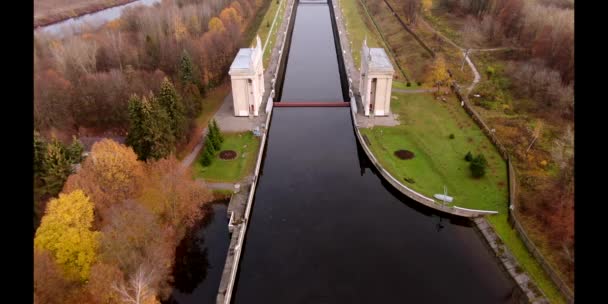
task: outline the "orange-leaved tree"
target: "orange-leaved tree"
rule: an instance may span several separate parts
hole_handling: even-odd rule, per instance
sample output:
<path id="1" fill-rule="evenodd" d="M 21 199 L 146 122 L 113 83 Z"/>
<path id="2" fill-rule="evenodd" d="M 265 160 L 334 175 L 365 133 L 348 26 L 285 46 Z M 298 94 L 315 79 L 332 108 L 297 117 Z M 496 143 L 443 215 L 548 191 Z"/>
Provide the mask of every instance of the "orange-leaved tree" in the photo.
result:
<path id="1" fill-rule="evenodd" d="M 110 139 L 103 139 L 93 145 L 90 155 L 83 163 L 79 172 L 69 177 L 64 187 L 64 192 L 70 192 L 76 189 L 81 189 L 90 196 L 99 212 L 102 219 L 106 216 L 107 211 L 112 204 L 137 196 L 140 189 L 140 185 L 143 174 L 143 163 L 137 160 L 137 156 L 131 148 L 116 142 Z"/>

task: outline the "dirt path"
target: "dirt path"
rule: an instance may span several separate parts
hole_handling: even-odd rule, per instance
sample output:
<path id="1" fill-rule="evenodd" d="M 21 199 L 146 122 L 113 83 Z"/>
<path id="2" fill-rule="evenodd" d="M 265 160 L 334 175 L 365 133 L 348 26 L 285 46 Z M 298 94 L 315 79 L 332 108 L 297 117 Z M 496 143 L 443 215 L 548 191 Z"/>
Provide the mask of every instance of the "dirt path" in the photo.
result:
<path id="1" fill-rule="evenodd" d="M 412 90 L 394 88 L 392 90 L 393 92 L 406 93 L 419 93 L 434 92 L 438 89 L 435 88 L 427 89 L 410 89 Z"/>

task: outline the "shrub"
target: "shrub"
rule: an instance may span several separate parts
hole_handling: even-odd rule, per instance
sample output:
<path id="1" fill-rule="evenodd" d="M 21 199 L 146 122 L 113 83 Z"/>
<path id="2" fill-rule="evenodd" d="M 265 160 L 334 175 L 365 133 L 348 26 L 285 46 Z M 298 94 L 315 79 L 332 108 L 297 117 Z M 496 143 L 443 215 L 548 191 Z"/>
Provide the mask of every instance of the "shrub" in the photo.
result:
<path id="1" fill-rule="evenodd" d="M 421 86 L 422 84 L 421 80 L 420 82 L 419 80 L 417 83 L 418 86 Z"/>
<path id="2" fill-rule="evenodd" d="M 470 165 L 470 169 L 474 178 L 479 178 L 485 175 L 485 170 L 487 166 L 487 162 L 483 154 L 480 154 L 472 160 Z"/>
<path id="3" fill-rule="evenodd" d="M 471 152 L 469 151 L 465 156 L 465 160 L 469 162 L 473 160 L 473 157 Z"/>
<path id="4" fill-rule="evenodd" d="M 455 135 L 454 134 L 450 134 L 449 137 L 450 139 L 454 139 L 455 137 Z"/>
<path id="5" fill-rule="evenodd" d="M 406 84 L 407 87 L 410 87 L 411 85 L 412 84 L 408 81 Z"/>
<path id="6" fill-rule="evenodd" d="M 491 79 L 492 77 L 495 73 L 496 72 L 494 67 L 492 66 L 488 66 L 486 69 L 486 74 L 488 79 Z"/>

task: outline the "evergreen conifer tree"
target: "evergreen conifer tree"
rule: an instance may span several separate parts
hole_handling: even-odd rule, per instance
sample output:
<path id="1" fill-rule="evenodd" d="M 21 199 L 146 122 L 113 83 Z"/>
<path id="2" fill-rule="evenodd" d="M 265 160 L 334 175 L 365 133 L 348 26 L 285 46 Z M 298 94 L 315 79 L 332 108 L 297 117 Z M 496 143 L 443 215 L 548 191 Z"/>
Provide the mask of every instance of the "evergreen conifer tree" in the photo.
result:
<path id="1" fill-rule="evenodd" d="M 178 141 L 182 140 L 185 135 L 187 127 L 187 123 L 184 106 L 181 99 L 172 83 L 165 77 L 162 82 L 159 95 L 157 98 L 158 103 L 168 115 L 170 122 L 170 127 L 175 138 Z"/>

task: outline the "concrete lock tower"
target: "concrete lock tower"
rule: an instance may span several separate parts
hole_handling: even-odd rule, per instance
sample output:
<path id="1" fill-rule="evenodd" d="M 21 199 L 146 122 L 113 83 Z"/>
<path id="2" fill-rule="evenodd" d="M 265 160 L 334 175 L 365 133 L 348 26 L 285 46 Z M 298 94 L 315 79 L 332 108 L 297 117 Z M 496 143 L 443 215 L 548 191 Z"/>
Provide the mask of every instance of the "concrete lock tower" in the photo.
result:
<path id="1" fill-rule="evenodd" d="M 361 51 L 360 86 L 359 90 L 361 94 L 362 102 L 364 109 L 365 116 L 369 116 L 370 112 L 377 116 L 387 116 L 390 112 L 390 106 L 392 85 L 392 81 L 394 70 L 388 56 L 383 48 L 368 48 L 365 38 Z"/>
<path id="2" fill-rule="evenodd" d="M 256 36 L 256 46 L 252 48 L 241 48 L 237 54 L 233 62 L 230 67 L 229 74 L 231 77 L 233 104 L 235 116 L 258 116 L 259 107 L 261 103 L 265 88 L 264 87 L 262 51 L 260 37 Z"/>

